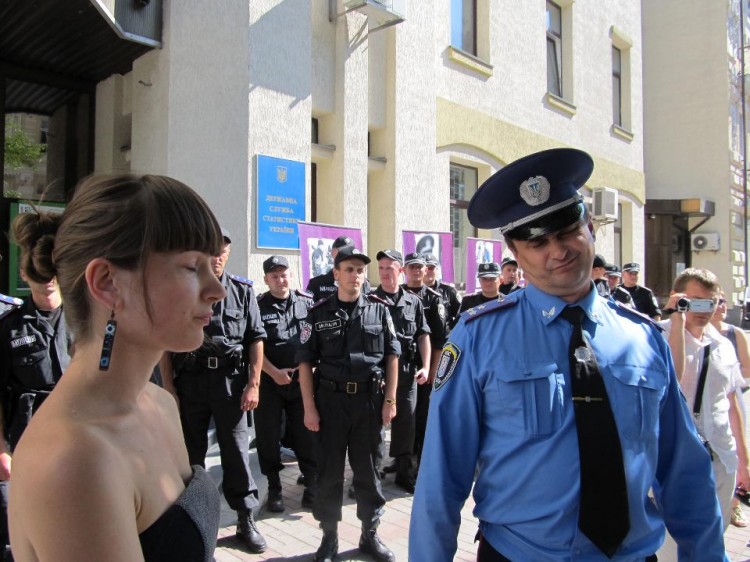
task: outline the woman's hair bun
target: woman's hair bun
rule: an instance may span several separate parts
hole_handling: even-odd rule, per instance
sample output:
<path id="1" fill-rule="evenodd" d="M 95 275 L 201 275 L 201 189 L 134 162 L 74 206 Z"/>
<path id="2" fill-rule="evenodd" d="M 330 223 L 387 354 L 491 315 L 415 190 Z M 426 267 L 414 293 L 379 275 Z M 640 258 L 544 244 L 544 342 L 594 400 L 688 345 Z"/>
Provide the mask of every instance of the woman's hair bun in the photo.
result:
<path id="1" fill-rule="evenodd" d="M 21 258 L 20 265 L 22 270 L 30 280 L 40 283 L 46 283 L 55 277 L 57 273 L 52 258 L 56 234 L 62 218 L 59 214 L 34 212 L 18 215 L 14 221 L 12 227 L 13 240 L 19 245 L 21 252 Z"/>

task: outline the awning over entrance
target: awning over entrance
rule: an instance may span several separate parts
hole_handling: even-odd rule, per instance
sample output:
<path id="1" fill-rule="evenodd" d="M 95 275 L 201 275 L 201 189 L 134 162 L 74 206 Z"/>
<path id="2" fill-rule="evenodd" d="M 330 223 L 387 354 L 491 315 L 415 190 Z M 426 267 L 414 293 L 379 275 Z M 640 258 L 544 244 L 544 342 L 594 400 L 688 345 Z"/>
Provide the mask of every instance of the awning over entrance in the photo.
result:
<path id="1" fill-rule="evenodd" d="M 687 217 L 713 217 L 715 214 L 715 202 L 704 198 L 689 198 L 687 199 L 648 199 L 646 202 L 645 211 L 646 215 L 671 215 Z"/>
<path id="2" fill-rule="evenodd" d="M 25 112 L 51 115 L 55 110 L 82 93 L 91 92 L 96 83 L 115 73 L 125 74 L 131 70 L 133 61 L 152 48 L 161 46 L 162 14 L 162 0 L 7 0 L 0 3 L 0 77 L 5 79 L 5 112 Z"/>

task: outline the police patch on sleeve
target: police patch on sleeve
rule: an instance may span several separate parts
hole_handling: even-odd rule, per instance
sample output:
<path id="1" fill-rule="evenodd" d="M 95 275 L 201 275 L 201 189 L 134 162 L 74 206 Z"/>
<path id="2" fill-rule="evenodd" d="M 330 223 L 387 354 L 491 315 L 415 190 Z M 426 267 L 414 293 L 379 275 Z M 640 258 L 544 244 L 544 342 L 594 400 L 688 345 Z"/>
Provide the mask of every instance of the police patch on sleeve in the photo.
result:
<path id="1" fill-rule="evenodd" d="M 305 344 L 310 339 L 312 331 L 312 325 L 306 321 L 302 321 L 300 324 L 300 343 Z"/>
<path id="2" fill-rule="evenodd" d="M 389 315 L 388 314 L 387 321 L 387 326 L 392 337 L 396 338 L 396 332 L 394 324 L 391 316 Z"/>
<path id="3" fill-rule="evenodd" d="M 436 391 L 446 384 L 454 372 L 459 360 L 461 353 L 461 349 L 452 342 L 447 342 L 443 348 L 440 358 L 434 383 L 434 390 Z"/>

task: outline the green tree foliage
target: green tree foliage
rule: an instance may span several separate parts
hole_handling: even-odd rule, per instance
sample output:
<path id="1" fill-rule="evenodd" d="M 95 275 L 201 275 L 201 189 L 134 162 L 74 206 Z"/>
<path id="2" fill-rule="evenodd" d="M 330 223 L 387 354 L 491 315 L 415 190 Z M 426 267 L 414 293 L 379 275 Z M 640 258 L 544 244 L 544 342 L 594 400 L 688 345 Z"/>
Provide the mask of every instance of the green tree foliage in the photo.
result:
<path id="1" fill-rule="evenodd" d="M 4 160 L 6 169 L 16 169 L 26 167 L 33 168 L 41 159 L 45 149 L 45 145 L 35 143 L 31 141 L 23 131 L 15 127 L 6 127 L 5 136 L 5 149 Z"/>

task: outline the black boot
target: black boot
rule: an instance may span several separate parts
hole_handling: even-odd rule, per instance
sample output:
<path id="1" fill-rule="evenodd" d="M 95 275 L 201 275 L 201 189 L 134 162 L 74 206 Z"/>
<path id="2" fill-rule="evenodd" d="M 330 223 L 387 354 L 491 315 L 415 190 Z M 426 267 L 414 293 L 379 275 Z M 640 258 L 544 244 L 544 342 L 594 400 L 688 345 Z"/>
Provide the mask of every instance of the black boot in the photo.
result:
<path id="1" fill-rule="evenodd" d="M 395 562 L 396 558 L 393 552 L 385 546 L 378 536 L 375 528 L 367 529 L 363 528 L 361 537 L 359 543 L 359 550 L 363 553 L 369 554 L 378 562 Z"/>
<path id="2" fill-rule="evenodd" d="M 391 464 L 390 464 L 384 467 L 381 471 L 381 478 L 383 478 L 388 474 L 396 473 L 398 471 L 399 461 L 397 457 Z"/>
<path id="3" fill-rule="evenodd" d="M 240 510 L 238 513 L 238 522 L 236 531 L 236 535 L 244 541 L 250 552 L 257 554 L 262 553 L 267 549 L 267 543 L 259 531 L 254 520 L 252 511 L 248 510 Z"/>
<path id="4" fill-rule="evenodd" d="M 283 500 L 280 478 L 278 472 L 267 474 L 268 485 L 267 506 L 268 511 L 275 513 L 279 513 L 283 512 L 285 508 Z"/>
<path id="5" fill-rule="evenodd" d="M 395 485 L 407 492 L 413 494 L 415 487 L 415 473 L 413 460 L 411 455 L 403 455 L 398 457 L 397 462 L 397 470 L 394 482 Z"/>
<path id="6" fill-rule="evenodd" d="M 316 552 L 314 558 L 314 562 L 332 562 L 338 551 L 338 535 L 336 530 L 324 531 L 324 534 L 320 546 Z"/>

